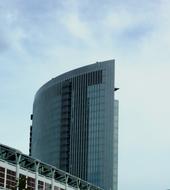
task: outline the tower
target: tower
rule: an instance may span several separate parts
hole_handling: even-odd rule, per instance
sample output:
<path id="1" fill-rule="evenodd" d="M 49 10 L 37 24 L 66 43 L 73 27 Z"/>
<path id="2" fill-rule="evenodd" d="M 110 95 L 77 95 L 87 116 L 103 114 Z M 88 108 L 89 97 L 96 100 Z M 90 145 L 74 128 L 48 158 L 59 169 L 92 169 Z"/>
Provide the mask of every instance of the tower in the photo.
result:
<path id="1" fill-rule="evenodd" d="M 118 101 L 114 99 L 114 94 L 115 88 L 114 84 L 115 66 L 114 60 L 108 60 L 110 61 L 99 62 L 70 71 L 59 76 L 51 80 L 41 87 L 36 94 L 33 107 L 32 123 L 30 135 L 30 155 L 90 182 L 107 190 L 117 190 L 118 140 L 118 124 L 117 120 L 118 112 Z"/>

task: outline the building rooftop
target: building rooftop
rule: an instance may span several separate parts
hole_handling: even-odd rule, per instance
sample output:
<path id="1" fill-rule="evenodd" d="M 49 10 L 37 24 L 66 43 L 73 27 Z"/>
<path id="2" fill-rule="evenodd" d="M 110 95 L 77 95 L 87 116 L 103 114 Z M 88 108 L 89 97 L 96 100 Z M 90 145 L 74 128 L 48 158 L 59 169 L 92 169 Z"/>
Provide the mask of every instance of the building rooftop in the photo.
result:
<path id="1" fill-rule="evenodd" d="M 41 160 L 36 159 L 24 154 L 20 151 L 2 144 L 0 144 L 0 161 L 5 162 L 12 165 L 16 165 L 19 164 L 20 168 L 22 168 L 28 171 L 32 172 L 36 172 L 37 166 L 38 164 L 38 171 L 39 175 L 51 178 L 54 176 L 54 180 L 58 182 L 66 184 L 69 186 L 73 187 L 73 188 L 94 190 L 103 190 L 99 187 L 97 187 L 77 177 L 70 174 L 55 167 L 40 161 Z"/>

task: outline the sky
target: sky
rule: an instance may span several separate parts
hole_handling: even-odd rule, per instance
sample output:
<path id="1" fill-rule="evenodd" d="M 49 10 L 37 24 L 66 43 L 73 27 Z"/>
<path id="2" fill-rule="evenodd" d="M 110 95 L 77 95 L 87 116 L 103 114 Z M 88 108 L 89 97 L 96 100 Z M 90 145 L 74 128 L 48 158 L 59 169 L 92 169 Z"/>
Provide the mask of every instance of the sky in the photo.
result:
<path id="1" fill-rule="evenodd" d="M 116 60 L 116 87 L 121 88 L 116 93 L 116 98 L 120 101 L 119 114 L 119 190 L 165 190 L 170 188 L 170 121 L 169 117 L 170 97 L 170 65 L 169 61 L 170 53 L 170 0 L 143 0 L 139 1 L 131 0 L 78 0 L 67 0 L 63 1 L 55 0 L 0 0 L 0 143 L 19 149 L 24 153 L 28 154 L 29 140 L 30 116 L 35 93 L 44 83 L 60 74 L 73 69 L 99 61 L 114 59 Z"/>

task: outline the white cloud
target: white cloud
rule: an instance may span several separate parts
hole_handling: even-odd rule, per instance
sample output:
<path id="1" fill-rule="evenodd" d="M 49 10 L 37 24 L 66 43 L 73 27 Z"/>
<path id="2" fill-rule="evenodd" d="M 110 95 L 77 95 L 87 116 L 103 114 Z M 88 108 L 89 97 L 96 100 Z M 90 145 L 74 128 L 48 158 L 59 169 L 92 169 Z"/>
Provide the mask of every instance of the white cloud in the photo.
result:
<path id="1" fill-rule="evenodd" d="M 117 31 L 121 32 L 126 29 L 130 27 L 132 27 L 138 23 L 140 22 L 139 18 L 135 17 L 130 13 L 127 11 L 123 10 L 119 10 L 117 11 L 109 12 L 106 16 L 104 20 L 106 27 L 108 27 L 109 31 L 108 29 L 109 32 L 114 32 L 114 30 Z"/>
<path id="2" fill-rule="evenodd" d="M 2 142 L 27 152 L 28 146 L 29 127 L 30 123 L 29 118 L 32 108 L 33 96 L 40 86 L 48 80 L 55 76 L 64 72 L 80 66 L 102 60 L 116 58 L 116 85 L 121 88 L 116 95 L 120 100 L 120 109 L 119 170 L 120 175 L 119 180 L 119 189 L 136 190 L 153 190 L 165 189 L 170 187 L 168 175 L 169 176 L 170 167 L 168 162 L 170 141 L 169 138 L 169 106 L 170 88 L 168 82 L 170 79 L 169 72 L 170 68 L 169 61 L 170 37 L 170 12 L 169 14 L 170 2 L 167 0 L 138 2 L 134 3 L 128 1 L 123 3 L 119 2 L 108 3 L 108 1 L 104 4 L 98 1 L 92 2 L 88 4 L 73 0 L 75 1 L 63 2 L 59 10 L 57 6 L 53 6 L 53 11 L 46 9 L 44 4 L 42 10 L 35 9 L 31 13 L 31 7 L 34 3 L 29 6 L 29 11 L 26 4 L 24 9 L 22 10 L 18 5 L 11 5 L 10 9 L 6 8 L 0 18 L 2 38 L 0 40 L 1 44 L 6 43 L 9 48 L 0 55 L 0 72 L 1 98 L 0 103 L 1 126 L 0 130 Z M 11 129 L 15 128 L 16 134 L 9 138 L 6 137 Z M 142 38 L 135 33 L 141 31 Z M 129 28 L 132 32 L 130 37 L 128 33 Z M 86 12 L 82 12 L 84 5 Z M 15 140 L 17 135 L 21 136 Z M 24 11 L 28 10 L 25 16 Z M 148 30 L 147 26 L 152 26 Z M 42 14 L 44 10 L 46 14 Z"/>
<path id="3" fill-rule="evenodd" d="M 90 30 L 89 32 L 87 25 L 81 21 L 77 15 L 71 15 L 73 14 L 69 15 L 65 16 L 66 17 L 62 19 L 62 23 L 66 26 L 67 30 L 74 36 L 81 39 L 85 40 L 89 39 Z"/>

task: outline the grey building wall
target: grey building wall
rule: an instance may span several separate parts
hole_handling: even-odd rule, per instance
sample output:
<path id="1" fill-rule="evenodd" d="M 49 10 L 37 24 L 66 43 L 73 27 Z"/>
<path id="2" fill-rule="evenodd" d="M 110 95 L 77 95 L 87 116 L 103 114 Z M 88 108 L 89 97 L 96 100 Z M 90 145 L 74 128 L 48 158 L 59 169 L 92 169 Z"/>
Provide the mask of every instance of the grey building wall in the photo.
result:
<path id="1" fill-rule="evenodd" d="M 113 143 L 113 189 L 118 189 L 118 126 L 119 110 L 119 102 L 120 101 L 116 100 L 114 102 L 114 123 L 113 138 L 114 142 Z"/>
<path id="2" fill-rule="evenodd" d="M 40 88 L 35 97 L 33 108 L 33 119 L 30 138 L 30 153 L 32 156 L 57 167 L 90 182 L 107 190 L 117 190 L 117 145 L 118 136 L 116 131 L 118 126 L 114 118 L 117 110 L 118 105 L 114 100 L 114 60 L 109 60 L 111 61 L 99 62 L 68 72 L 53 79 Z"/>

